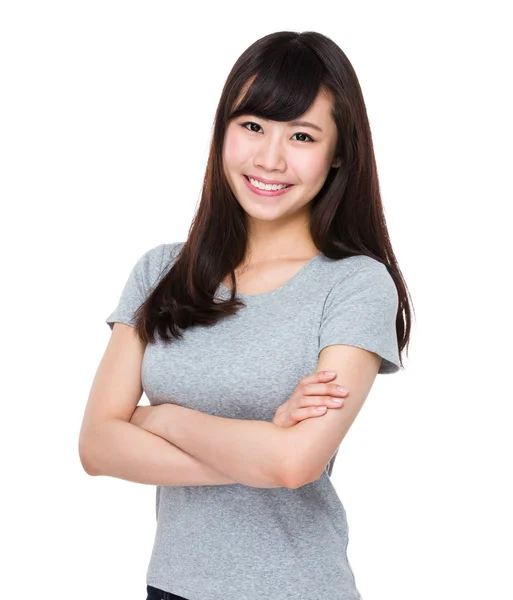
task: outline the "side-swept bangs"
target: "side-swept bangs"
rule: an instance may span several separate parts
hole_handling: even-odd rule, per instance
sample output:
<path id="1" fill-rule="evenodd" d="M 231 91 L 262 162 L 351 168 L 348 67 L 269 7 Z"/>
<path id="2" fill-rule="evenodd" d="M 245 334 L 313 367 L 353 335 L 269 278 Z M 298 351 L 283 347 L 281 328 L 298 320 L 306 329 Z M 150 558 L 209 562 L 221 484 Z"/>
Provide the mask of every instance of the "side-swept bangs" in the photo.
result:
<path id="1" fill-rule="evenodd" d="M 284 122 L 295 120 L 309 109 L 321 89 L 321 85 L 325 78 L 324 67 L 314 53 L 309 49 L 299 45 L 290 44 L 284 48 L 278 57 L 274 54 L 269 56 L 267 61 L 263 62 L 258 71 L 243 87 L 239 96 L 234 103 L 234 109 L 227 116 L 227 122 L 243 114 L 251 114 L 265 119 Z"/>

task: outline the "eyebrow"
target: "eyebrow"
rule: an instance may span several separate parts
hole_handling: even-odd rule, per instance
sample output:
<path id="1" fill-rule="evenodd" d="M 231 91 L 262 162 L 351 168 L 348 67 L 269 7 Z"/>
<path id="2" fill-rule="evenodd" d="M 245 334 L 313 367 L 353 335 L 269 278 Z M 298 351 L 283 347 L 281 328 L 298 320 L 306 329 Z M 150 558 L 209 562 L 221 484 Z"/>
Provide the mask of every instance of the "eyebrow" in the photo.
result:
<path id="1" fill-rule="evenodd" d="M 292 126 L 297 126 L 313 128 L 313 129 L 317 130 L 322 133 L 322 129 L 318 126 L 310 122 L 304 121 L 298 120 L 300 121 L 293 121 L 288 123 Z"/>
<path id="2" fill-rule="evenodd" d="M 307 127 L 314 129 L 322 133 L 322 129 L 320 127 L 313 123 L 307 121 L 299 120 L 295 120 L 297 121 L 292 121 L 288 123 L 290 126 L 294 126 Z M 261 119 L 268 122 L 270 120 L 263 118 Z"/>

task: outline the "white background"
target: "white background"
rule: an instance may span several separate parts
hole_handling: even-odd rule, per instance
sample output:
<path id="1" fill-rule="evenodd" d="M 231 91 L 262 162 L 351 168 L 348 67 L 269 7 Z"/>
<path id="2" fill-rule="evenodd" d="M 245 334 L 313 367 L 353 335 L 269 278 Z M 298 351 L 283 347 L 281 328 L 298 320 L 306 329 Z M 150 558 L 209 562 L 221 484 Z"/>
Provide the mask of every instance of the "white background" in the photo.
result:
<path id="1" fill-rule="evenodd" d="M 363 600 L 501 600 L 512 599 L 512 389 L 511 208 L 512 204 L 511 29 L 505 14 L 506 2 L 405 2 L 225 3 L 102 2 L 2 2 L 0 12 L 0 156 L 2 307 L 2 572 L 0 598 L 145 599 L 145 575 L 155 532 L 155 488 L 108 477 L 88 477 L 78 457 L 78 435 L 92 380 L 111 333 L 104 319 L 112 312 L 133 264 L 146 250 L 161 243 L 185 240 L 199 198 L 215 110 L 225 78 L 238 56 L 255 40 L 276 30 L 318 31 L 334 39 L 352 62 L 363 90 L 373 134 L 382 194 L 391 240 L 414 303 L 415 318 L 405 373 L 378 377 L 369 398 L 340 449 L 332 480 L 345 506 L 350 528 L 349 557 Z M 326 562 L 335 559 L 326 547 Z"/>

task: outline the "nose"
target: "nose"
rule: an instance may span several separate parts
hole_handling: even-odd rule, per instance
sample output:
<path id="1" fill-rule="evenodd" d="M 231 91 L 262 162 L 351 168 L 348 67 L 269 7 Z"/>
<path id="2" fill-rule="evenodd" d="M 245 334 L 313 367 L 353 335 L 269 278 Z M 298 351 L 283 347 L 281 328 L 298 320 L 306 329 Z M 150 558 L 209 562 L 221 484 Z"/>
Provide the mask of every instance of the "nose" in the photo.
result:
<path id="1" fill-rule="evenodd" d="M 287 167 L 282 145 L 278 139 L 273 140 L 270 135 L 268 138 L 262 141 L 254 158 L 254 166 L 270 172 L 274 171 L 285 172 Z"/>

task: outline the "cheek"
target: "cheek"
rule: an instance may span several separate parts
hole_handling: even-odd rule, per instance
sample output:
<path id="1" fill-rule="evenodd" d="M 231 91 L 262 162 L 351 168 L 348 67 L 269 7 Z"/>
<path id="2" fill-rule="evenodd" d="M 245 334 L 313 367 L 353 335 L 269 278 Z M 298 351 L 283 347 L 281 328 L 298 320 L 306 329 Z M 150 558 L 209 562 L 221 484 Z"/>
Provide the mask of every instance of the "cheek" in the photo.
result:
<path id="1" fill-rule="evenodd" d="M 296 171 L 304 183 L 310 183 L 314 184 L 321 178 L 325 178 L 326 174 L 329 169 L 327 158 L 324 154 L 309 153 L 308 155 L 305 153 L 304 157 L 300 157 L 295 163 L 295 167 Z"/>
<path id="2" fill-rule="evenodd" d="M 240 137 L 235 132 L 228 130 L 225 138 L 224 153 L 225 160 L 228 165 L 232 164 L 235 165 L 244 161 L 247 149 Z"/>

